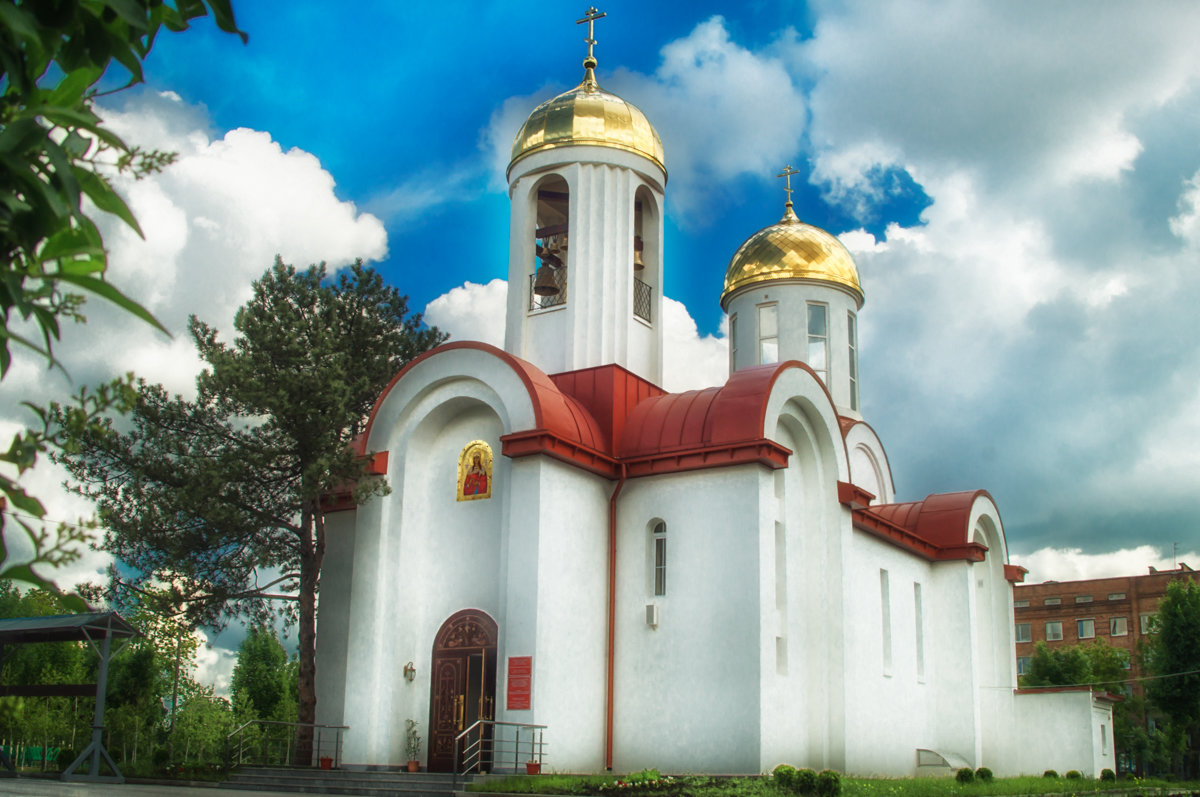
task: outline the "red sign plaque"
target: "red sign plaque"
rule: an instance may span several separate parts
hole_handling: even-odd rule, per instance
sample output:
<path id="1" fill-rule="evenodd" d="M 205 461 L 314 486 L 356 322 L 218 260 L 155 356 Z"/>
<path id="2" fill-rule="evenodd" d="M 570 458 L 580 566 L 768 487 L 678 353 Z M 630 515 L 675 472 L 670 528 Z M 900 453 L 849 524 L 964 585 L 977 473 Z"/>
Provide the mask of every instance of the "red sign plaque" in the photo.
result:
<path id="1" fill-rule="evenodd" d="M 531 704 L 532 656 L 508 657 L 507 693 L 506 704 L 508 710 L 530 710 Z"/>

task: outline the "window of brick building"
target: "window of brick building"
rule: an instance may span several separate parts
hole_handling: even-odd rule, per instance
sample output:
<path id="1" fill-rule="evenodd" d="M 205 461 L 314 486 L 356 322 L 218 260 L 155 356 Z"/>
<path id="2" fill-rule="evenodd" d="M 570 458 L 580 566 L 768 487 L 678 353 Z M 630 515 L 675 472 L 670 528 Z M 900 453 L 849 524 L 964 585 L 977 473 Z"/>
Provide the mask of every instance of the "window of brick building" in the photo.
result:
<path id="1" fill-rule="evenodd" d="M 1127 617 L 1112 617 L 1110 620 L 1110 636 L 1124 636 L 1128 634 Z"/>
<path id="2" fill-rule="evenodd" d="M 1150 623 L 1155 614 L 1151 613 L 1143 613 L 1139 615 L 1140 623 L 1140 632 L 1143 634 L 1147 634 L 1151 633 Z"/>
<path id="3" fill-rule="evenodd" d="M 1031 604 L 1029 600 L 1014 600 L 1014 608 L 1022 608 L 1027 607 Z"/>
<path id="4" fill-rule="evenodd" d="M 1063 639 L 1062 621 L 1052 621 L 1046 623 L 1045 632 L 1045 637 L 1047 641 L 1056 641 Z"/>
<path id="5" fill-rule="evenodd" d="M 1074 598 L 1075 603 L 1088 603 L 1092 602 L 1092 595 L 1079 595 Z"/>
<path id="6" fill-rule="evenodd" d="M 1017 672 L 1019 676 L 1029 672 L 1031 665 L 1031 657 L 1026 656 L 1022 657 L 1017 657 Z"/>
<path id="7" fill-rule="evenodd" d="M 1061 597 L 1049 597 L 1044 599 L 1043 604 L 1046 605 L 1061 605 Z"/>
<path id="8" fill-rule="evenodd" d="M 1015 626 L 1015 641 L 1019 643 L 1031 641 L 1031 623 L 1017 623 Z"/>
<path id="9" fill-rule="evenodd" d="M 1117 592 L 1113 593 L 1108 593 L 1108 600 L 1121 600 L 1126 598 L 1126 593 L 1122 592 Z"/>
<path id="10" fill-rule="evenodd" d="M 1094 619 L 1081 619 L 1077 621 L 1077 635 L 1079 639 L 1090 639 L 1095 637 L 1095 624 Z"/>

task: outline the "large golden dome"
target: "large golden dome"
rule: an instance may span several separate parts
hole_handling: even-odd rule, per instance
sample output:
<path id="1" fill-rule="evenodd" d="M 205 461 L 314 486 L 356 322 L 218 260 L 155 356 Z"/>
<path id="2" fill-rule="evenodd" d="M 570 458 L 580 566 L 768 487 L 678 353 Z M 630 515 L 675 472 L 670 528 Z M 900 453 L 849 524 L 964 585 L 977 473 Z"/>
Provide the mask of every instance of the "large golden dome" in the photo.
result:
<path id="1" fill-rule="evenodd" d="M 535 152 L 571 145 L 589 145 L 615 148 L 646 156 L 665 171 L 664 154 L 660 138 L 641 110 L 617 96 L 601 89 L 595 81 L 593 70 L 585 61 L 587 68 L 585 78 L 578 86 L 541 104 L 531 113 L 514 140 L 509 170 L 519 160 Z"/>
<path id="2" fill-rule="evenodd" d="M 851 292 L 861 306 L 864 296 L 859 280 L 858 271 L 850 254 L 837 238 L 820 228 L 801 222 L 796 216 L 789 201 L 782 219 L 777 223 L 760 230 L 745 241 L 731 259 L 725 278 L 721 301 L 723 307 L 730 296 L 741 288 L 759 283 L 780 280 L 803 280 L 833 283 Z"/>

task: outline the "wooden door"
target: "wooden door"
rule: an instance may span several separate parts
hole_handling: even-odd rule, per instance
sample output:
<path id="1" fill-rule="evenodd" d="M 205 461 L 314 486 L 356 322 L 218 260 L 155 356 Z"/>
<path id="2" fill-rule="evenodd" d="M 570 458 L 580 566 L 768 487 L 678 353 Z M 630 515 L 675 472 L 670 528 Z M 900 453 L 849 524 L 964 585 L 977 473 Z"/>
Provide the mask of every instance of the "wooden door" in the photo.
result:
<path id="1" fill-rule="evenodd" d="M 455 738 L 478 720 L 495 719 L 496 650 L 497 626 L 487 613 L 469 608 L 453 615 L 441 626 L 433 645 L 428 770 L 433 771 L 450 771 L 453 767 Z M 482 762 L 485 770 L 490 763 L 489 757 Z"/>

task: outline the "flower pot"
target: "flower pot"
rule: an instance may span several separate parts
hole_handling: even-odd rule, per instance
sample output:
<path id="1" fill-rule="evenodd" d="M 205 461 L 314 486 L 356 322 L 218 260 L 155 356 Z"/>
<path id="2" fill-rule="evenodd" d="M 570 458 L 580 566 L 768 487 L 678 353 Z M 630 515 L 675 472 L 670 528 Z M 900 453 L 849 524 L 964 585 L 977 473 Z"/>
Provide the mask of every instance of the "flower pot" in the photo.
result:
<path id="1" fill-rule="evenodd" d="M 320 768 L 323 770 L 332 770 L 333 758 L 331 757 L 320 757 L 319 762 Z"/>
<path id="2" fill-rule="evenodd" d="M 540 762 L 534 761 L 530 761 L 525 763 L 527 775 L 535 775 L 540 774 L 540 769 L 541 765 Z"/>
<path id="3" fill-rule="evenodd" d="M 408 771 L 411 773 L 415 773 L 419 771 L 420 764 L 418 760 L 408 760 L 407 765 Z"/>

